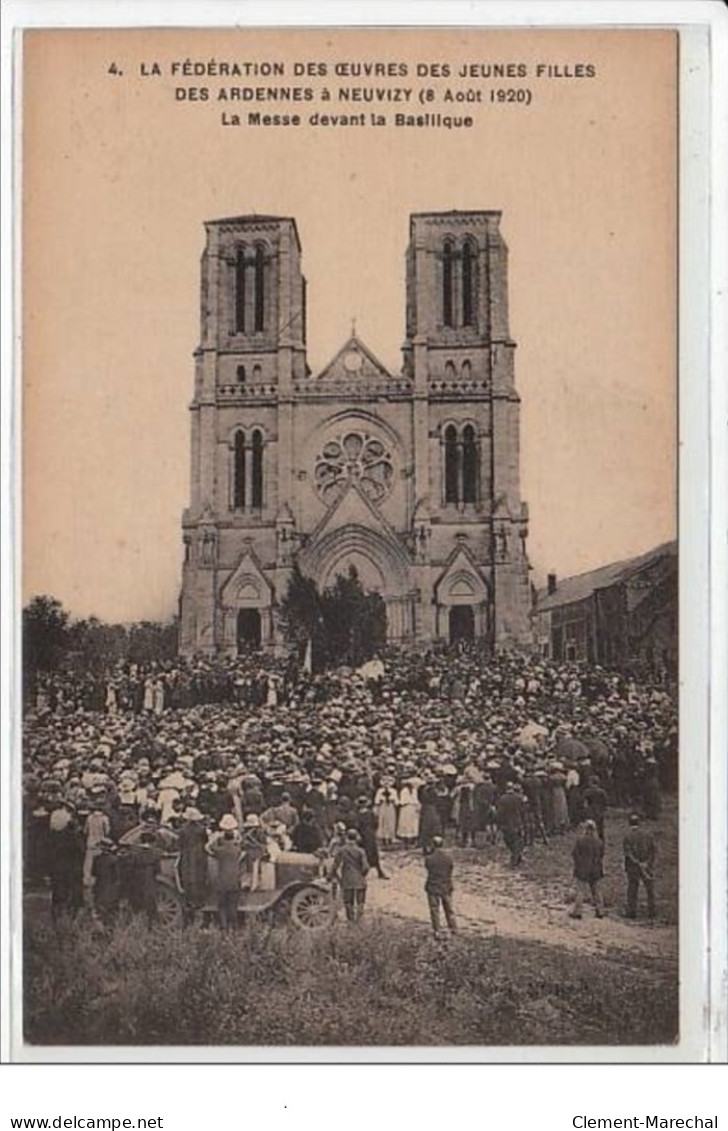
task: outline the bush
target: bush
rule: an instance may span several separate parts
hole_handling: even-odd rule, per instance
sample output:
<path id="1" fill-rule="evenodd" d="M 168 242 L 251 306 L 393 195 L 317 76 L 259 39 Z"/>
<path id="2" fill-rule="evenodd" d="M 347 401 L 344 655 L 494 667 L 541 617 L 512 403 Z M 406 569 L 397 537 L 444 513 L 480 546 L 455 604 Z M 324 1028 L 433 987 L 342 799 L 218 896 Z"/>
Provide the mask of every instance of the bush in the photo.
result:
<path id="1" fill-rule="evenodd" d="M 94 932 L 86 922 L 59 930 L 33 925 L 26 932 L 25 975 L 25 1035 L 29 1043 L 96 1045 L 497 1045 L 547 1043 L 663 1043 L 676 1038 L 676 1002 L 671 980 L 659 986 L 653 978 L 605 961 L 580 957 L 542 945 L 465 936 L 436 940 L 421 926 L 374 918 L 352 929 L 341 923 L 317 936 L 255 925 L 230 936 L 209 928 L 149 929 L 134 921 L 106 934 Z"/>

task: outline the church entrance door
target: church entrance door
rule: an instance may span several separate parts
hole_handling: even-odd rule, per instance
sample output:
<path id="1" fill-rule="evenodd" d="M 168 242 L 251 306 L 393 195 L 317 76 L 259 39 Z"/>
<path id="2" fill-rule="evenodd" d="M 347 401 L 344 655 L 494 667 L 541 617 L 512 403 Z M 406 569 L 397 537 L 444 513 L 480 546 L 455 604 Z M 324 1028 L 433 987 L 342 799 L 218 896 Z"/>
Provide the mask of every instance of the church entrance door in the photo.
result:
<path id="1" fill-rule="evenodd" d="M 240 609 L 237 618 L 237 647 L 238 653 L 253 649 L 259 649 L 261 645 L 261 618 L 259 609 Z"/>
<path id="2" fill-rule="evenodd" d="M 449 615 L 449 636 L 451 644 L 462 640 L 473 641 L 475 633 L 475 621 L 473 607 L 469 605 L 456 605 L 451 607 Z"/>

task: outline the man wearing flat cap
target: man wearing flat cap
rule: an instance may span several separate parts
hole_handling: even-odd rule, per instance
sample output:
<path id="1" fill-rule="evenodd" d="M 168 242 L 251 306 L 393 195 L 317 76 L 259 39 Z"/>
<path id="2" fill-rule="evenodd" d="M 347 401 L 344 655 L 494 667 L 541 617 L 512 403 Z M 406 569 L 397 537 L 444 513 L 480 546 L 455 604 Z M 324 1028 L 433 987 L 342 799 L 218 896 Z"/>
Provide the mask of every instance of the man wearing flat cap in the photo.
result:
<path id="1" fill-rule="evenodd" d="M 368 863 L 366 854 L 359 842 L 359 835 L 356 829 L 350 828 L 345 835 L 345 842 L 335 852 L 333 868 L 334 878 L 341 890 L 347 920 L 352 923 L 358 921 L 362 916 L 366 898 Z"/>
<path id="2" fill-rule="evenodd" d="M 571 918 L 578 919 L 582 918 L 582 907 L 585 897 L 590 896 L 594 906 L 596 918 L 603 918 L 603 902 L 601 892 L 601 883 L 603 876 L 604 843 L 599 837 L 595 820 L 589 819 L 584 822 L 582 831 L 575 841 L 572 852 L 576 893 L 573 907 L 570 913 Z"/>
<path id="3" fill-rule="evenodd" d="M 444 849 L 442 836 L 435 836 L 432 840 L 430 849 L 426 851 L 424 861 L 427 874 L 425 886 L 433 932 L 438 937 L 441 928 L 440 909 L 443 909 L 448 929 L 452 932 L 456 932 L 457 926 L 452 902 L 453 884 L 453 860 L 451 854 Z"/>
<path id="4" fill-rule="evenodd" d="M 654 870 L 656 855 L 656 847 L 653 835 L 642 827 L 639 815 L 633 813 L 629 819 L 629 830 L 623 840 L 624 866 L 627 877 L 627 899 L 626 916 L 632 919 L 636 918 L 640 883 L 645 887 L 649 919 L 655 919 Z"/>

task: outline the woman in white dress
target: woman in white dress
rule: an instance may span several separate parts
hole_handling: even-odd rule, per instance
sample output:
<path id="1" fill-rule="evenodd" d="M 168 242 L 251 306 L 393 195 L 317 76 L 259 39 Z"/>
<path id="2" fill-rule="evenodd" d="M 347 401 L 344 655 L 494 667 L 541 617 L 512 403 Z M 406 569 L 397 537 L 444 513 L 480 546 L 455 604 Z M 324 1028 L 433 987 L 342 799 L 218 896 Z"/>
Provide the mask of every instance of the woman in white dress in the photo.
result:
<path id="1" fill-rule="evenodd" d="M 405 847 L 411 847 L 416 842 L 418 834 L 420 806 L 417 790 L 412 779 L 408 779 L 403 784 L 400 790 L 398 799 L 399 805 L 397 828 L 397 837 L 403 842 Z"/>
<path id="2" fill-rule="evenodd" d="M 110 714 L 115 714 L 117 710 L 117 693 L 116 688 L 113 682 L 108 682 L 106 690 L 105 702 L 106 712 Z"/>
<path id="3" fill-rule="evenodd" d="M 154 681 L 153 688 L 153 700 L 152 709 L 155 714 L 162 714 L 165 704 L 165 688 L 164 681 L 159 677 Z"/>
<path id="4" fill-rule="evenodd" d="M 554 830 L 557 834 L 561 834 L 568 829 L 569 823 L 568 807 L 566 793 L 567 779 L 562 762 L 551 762 L 549 769 L 549 777 L 552 793 L 552 799 Z"/>
<path id="5" fill-rule="evenodd" d="M 383 778 L 381 784 L 374 797 L 374 807 L 377 817 L 377 836 L 383 848 L 391 848 L 395 841 L 397 825 L 397 795 L 392 778 Z"/>
<path id="6" fill-rule="evenodd" d="M 266 705 L 269 707 L 276 707 L 278 704 L 278 697 L 279 683 L 277 675 L 269 675 L 267 683 Z"/>

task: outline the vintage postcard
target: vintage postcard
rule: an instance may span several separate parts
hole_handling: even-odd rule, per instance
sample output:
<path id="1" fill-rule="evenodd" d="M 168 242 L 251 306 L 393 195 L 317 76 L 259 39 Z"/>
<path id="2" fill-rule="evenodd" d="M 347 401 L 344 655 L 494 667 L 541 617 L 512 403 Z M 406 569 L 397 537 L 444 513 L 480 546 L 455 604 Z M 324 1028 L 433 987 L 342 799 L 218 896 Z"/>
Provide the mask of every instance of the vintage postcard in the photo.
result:
<path id="1" fill-rule="evenodd" d="M 685 891 L 685 768 L 679 716 L 678 329 L 681 33 L 674 27 L 577 28 L 28 28 L 19 47 L 22 328 L 22 739 L 17 778 L 22 920 L 22 987 L 15 1016 L 20 1059 L 299 1059 L 457 1056 L 473 1060 L 555 1054 L 567 1059 L 680 1059 L 703 1009 L 695 892 Z"/>

